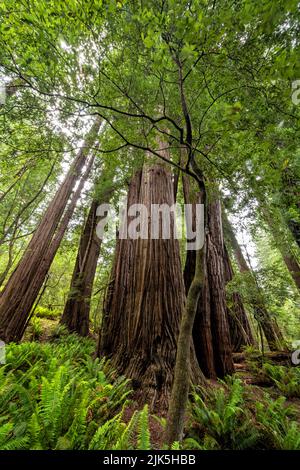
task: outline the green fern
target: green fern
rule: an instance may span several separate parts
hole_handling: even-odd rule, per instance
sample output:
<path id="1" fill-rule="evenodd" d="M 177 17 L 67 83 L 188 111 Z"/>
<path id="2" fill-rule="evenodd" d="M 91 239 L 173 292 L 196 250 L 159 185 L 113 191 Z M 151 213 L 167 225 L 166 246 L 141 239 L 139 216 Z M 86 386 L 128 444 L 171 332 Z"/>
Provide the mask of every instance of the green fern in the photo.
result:
<path id="1" fill-rule="evenodd" d="M 8 421 L 13 427 L 13 433 L 7 425 L 2 431 L 4 436 L 0 444 L 0 448 L 55 449 L 86 449 L 97 431 L 130 402 L 128 399 L 131 392 L 128 380 L 123 377 L 114 380 L 115 374 L 103 359 L 94 361 L 91 357 L 95 345 L 90 339 L 80 338 L 75 335 L 69 335 L 58 338 L 51 344 L 25 343 L 18 345 L 12 344 L 7 346 L 7 364 L 0 368 L 0 413 L 6 416 L 5 426 Z M 109 436 L 103 448 L 110 448 L 115 445 L 124 432 L 126 424 L 120 421 L 114 433 Z"/>
<path id="2" fill-rule="evenodd" d="M 140 411 L 138 421 L 138 430 L 137 449 L 140 450 L 150 450 L 151 448 L 150 436 L 149 425 L 149 416 L 148 405 L 145 405 L 143 409 L 143 410 Z"/>
<path id="3" fill-rule="evenodd" d="M 264 403 L 256 403 L 256 418 L 261 427 L 265 442 L 268 448 L 280 450 L 300 450 L 300 427 L 297 422 L 292 420 L 295 415 L 294 408 L 285 405 L 286 400 L 285 397 L 281 397 L 274 401 L 270 400 L 270 398 L 267 394 L 266 399 L 268 406 Z"/>
<path id="4" fill-rule="evenodd" d="M 2 424 L 0 427 L 0 449 L 3 450 L 21 450 L 26 448 L 28 443 L 28 438 L 26 437 L 18 437 L 14 435 L 13 429 L 14 427 L 12 423 L 5 423 L 7 424 Z"/>
<path id="5" fill-rule="evenodd" d="M 233 378 L 221 383 L 224 386 L 215 390 L 206 402 L 196 393 L 194 392 L 191 416 L 195 435 L 189 436 L 199 441 L 200 447 L 204 448 L 208 448 L 231 449 L 249 449 L 255 447 L 259 434 L 257 430 L 253 425 L 251 421 L 251 415 L 247 410 L 244 403 L 244 391 L 241 380 Z M 192 441 L 187 441 L 189 446 Z"/>
<path id="6" fill-rule="evenodd" d="M 174 441 L 172 445 L 171 446 L 171 450 L 181 450 L 181 445 L 179 441 Z"/>
<path id="7" fill-rule="evenodd" d="M 263 371 L 265 374 L 274 384 L 281 392 L 284 396 L 289 397 L 295 397 L 300 398 L 300 372 L 299 368 L 286 367 L 282 366 L 268 364 L 264 364 Z"/>
<path id="8" fill-rule="evenodd" d="M 138 421 L 139 415 L 140 414 L 136 411 L 135 411 L 132 416 L 128 424 L 123 423 L 123 425 L 124 429 L 119 438 L 117 438 L 116 444 L 111 448 L 114 450 L 129 450 L 134 449 L 134 438 Z"/>

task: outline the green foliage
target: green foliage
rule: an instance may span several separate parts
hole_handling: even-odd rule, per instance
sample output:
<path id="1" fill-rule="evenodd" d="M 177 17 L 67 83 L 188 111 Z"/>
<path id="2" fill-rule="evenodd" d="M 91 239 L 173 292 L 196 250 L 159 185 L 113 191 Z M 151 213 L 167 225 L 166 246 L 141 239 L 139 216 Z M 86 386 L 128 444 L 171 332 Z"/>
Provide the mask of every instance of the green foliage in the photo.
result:
<path id="1" fill-rule="evenodd" d="M 262 366 L 267 362 L 267 358 L 262 355 L 262 354 L 263 353 L 253 346 L 248 346 L 244 348 L 245 358 L 245 362 L 247 366 L 248 369 L 255 375 L 260 374 L 262 370 Z"/>
<path id="2" fill-rule="evenodd" d="M 183 447 L 187 449 L 198 449 L 202 450 L 223 449 L 281 449 L 294 450 L 299 449 L 300 439 L 300 425 L 294 420 L 295 411 L 292 407 L 286 406 L 286 397 L 281 397 L 273 401 L 269 394 L 264 393 L 259 401 L 253 403 L 253 397 L 248 396 L 245 388 L 239 379 L 233 378 L 220 383 L 219 387 L 211 392 L 205 402 L 199 394 L 194 394 L 191 406 L 190 421 L 190 427 L 186 438 L 183 442 Z"/>
<path id="3" fill-rule="evenodd" d="M 193 440 L 186 440 L 187 445 L 194 444 L 196 437 L 202 441 L 202 445 L 198 444 L 198 448 L 215 449 L 250 449 L 254 447 L 258 438 L 258 433 L 252 423 L 251 415 L 244 405 L 244 389 L 239 379 L 232 379 L 232 381 L 227 383 L 222 383 L 225 388 L 221 387 L 213 391 L 206 402 L 195 392 L 192 398 L 194 402 L 191 409 L 192 433 Z"/>
<path id="4" fill-rule="evenodd" d="M 142 411 L 140 412 L 138 420 L 138 441 L 137 441 L 139 450 L 150 450 L 151 448 L 150 436 L 149 425 L 149 418 L 148 405 L 145 405 Z"/>
<path id="5" fill-rule="evenodd" d="M 0 413 L 3 417 L 1 424 L 1 448 L 54 449 L 80 449 L 87 448 L 98 428 L 104 426 L 108 427 L 109 419 L 117 420 L 117 412 L 127 404 L 130 392 L 128 380 L 121 377 L 113 380 L 113 372 L 106 373 L 107 364 L 97 359 L 92 363 L 91 354 L 94 348 L 94 342 L 72 335 L 57 340 L 52 344 L 25 343 L 18 345 L 12 344 L 7 347 L 7 362 L 0 370 L 1 382 L 0 387 Z M 119 414 L 120 426 L 124 426 Z"/>
<path id="6" fill-rule="evenodd" d="M 13 429 L 14 427 L 12 423 L 8 422 L 4 424 L 0 424 L 0 449 L 3 450 L 21 450 L 27 448 L 28 443 L 28 439 L 25 435 L 25 437 L 15 437 L 15 435 Z M 2 422 L 6 417 L 2 418 L 1 419 Z"/>
<path id="7" fill-rule="evenodd" d="M 281 397 L 274 401 L 270 400 L 270 396 L 266 396 L 266 402 L 256 404 L 256 418 L 258 423 L 259 423 L 262 435 L 266 448 L 281 450 L 300 450 L 300 427 L 298 423 L 290 419 L 294 417 L 294 412 L 292 408 L 285 406 L 286 397 Z"/>
<path id="8" fill-rule="evenodd" d="M 41 318 L 55 319 L 56 318 L 60 317 L 62 313 L 60 310 L 56 309 L 50 309 L 46 307 L 40 306 L 35 307 L 34 316 Z"/>
<path id="9" fill-rule="evenodd" d="M 126 425 L 122 420 L 122 412 L 121 412 L 108 421 L 96 431 L 89 445 L 89 450 L 104 450 L 108 449 L 117 450 L 130 450 L 134 449 L 141 450 L 150 450 L 151 448 L 150 439 L 148 407 L 146 404 L 141 411 L 134 411 L 131 418 Z"/>
<path id="10" fill-rule="evenodd" d="M 53 449 L 130 450 L 134 449 L 147 450 L 152 449 L 148 405 L 139 410 L 133 410 L 128 420 L 132 405 L 129 401 L 130 390 L 128 381 L 121 377 L 117 378 L 109 363 L 101 359 L 92 357 L 94 346 L 93 341 L 72 335 L 63 335 L 51 343 L 43 344 L 35 343 L 10 344 L 7 348 L 6 364 L 0 368 L 0 449 Z M 203 395 L 194 392 L 190 406 L 190 416 L 186 428 L 186 436 L 183 443 L 174 442 L 171 448 L 176 450 L 185 449 L 211 450 L 217 449 L 300 449 L 300 428 L 295 419 L 295 410 L 287 405 L 284 396 L 274 400 L 265 393 L 257 403 L 239 379 L 228 378 L 219 383 L 217 387 Z M 296 383 L 298 370 L 264 364 L 264 373 L 272 377 L 278 388 L 284 384 L 287 394 Z M 153 416 L 154 421 L 164 430 L 166 425 L 165 418 Z M 289 387 L 284 378 L 286 374 L 292 380 Z"/>
<path id="11" fill-rule="evenodd" d="M 295 368 L 276 365 L 268 364 L 264 364 L 263 368 L 263 372 L 276 386 L 281 393 L 286 397 L 296 397 L 300 398 L 300 369 L 296 367 Z"/>
<path id="12" fill-rule="evenodd" d="M 288 337 L 299 339 L 299 294 L 283 262 L 283 254 L 292 249 L 299 260 L 299 250 L 287 227 L 299 223 L 299 142 L 297 138 L 299 113 L 291 98 L 291 83 L 299 78 L 299 5 L 297 0 L 276 1 L 268 0 L 235 2 L 202 0 L 161 2 L 159 9 L 156 1 L 82 2 L 75 0 L 39 1 L 2 0 L 0 4 L 0 75 L 16 89 L 1 107 L 0 136 L 0 280 L 1 288 L 22 256 L 29 240 L 74 158 L 87 127 L 86 115 L 98 114 L 104 117 L 98 149 L 93 151 L 99 168 L 108 160 L 110 171 L 108 179 L 95 187 L 95 196 L 112 183 L 119 183 L 111 201 L 116 204 L 136 168 L 142 164 L 145 155 L 158 150 L 158 142 L 162 141 L 171 163 L 177 162 L 183 144 L 191 151 L 189 174 L 196 160 L 207 181 L 217 181 L 221 190 L 237 198 L 239 226 L 247 225 L 248 217 L 239 217 L 245 208 L 255 220 L 251 231 L 259 236 L 258 226 L 265 225 L 261 207 L 269 207 L 276 228 L 267 227 L 260 242 L 257 235 L 259 265 L 256 271 L 257 290 L 247 274 L 237 275 L 228 288 L 241 293 L 245 306 L 254 313 L 263 304 L 277 320 Z M 92 360 L 93 343 L 69 335 L 63 327 L 57 326 L 52 344 L 10 345 L 7 350 L 7 363 L 0 371 L 0 412 L 6 417 L 1 424 L 1 447 L 75 449 L 90 448 L 150 448 L 148 408 L 134 414 L 126 425 L 122 411 L 128 396 L 128 385 L 123 378 L 117 379 L 106 363 Z M 224 383 L 206 401 L 195 394 L 192 414 L 196 432 L 185 441 L 200 448 L 251 448 L 259 443 L 258 428 L 274 440 L 278 433 L 278 446 L 296 447 L 297 424 L 292 424 L 284 442 L 285 417 L 273 406 L 279 424 L 268 431 L 262 410 L 260 424 L 245 405 L 244 391 L 240 382 Z M 83 216 L 76 211 L 49 272 L 42 298 L 31 324 L 34 339 L 42 335 L 38 318 L 57 318 L 56 306 L 63 307 L 74 265 Z M 99 326 L 99 309 L 108 286 L 114 242 L 103 243 L 94 287 L 99 296 L 92 296 L 92 322 Z M 265 372 L 281 392 L 291 397 L 299 396 L 298 378 L 289 371 L 287 380 L 281 371 L 266 368 Z M 91 198 L 92 194 L 83 194 L 83 204 Z M 258 367 L 260 359 L 253 358 L 253 367 Z"/>
<path id="13" fill-rule="evenodd" d="M 42 328 L 40 320 L 36 316 L 32 317 L 30 321 L 32 337 L 33 340 L 38 340 L 40 337 L 42 333 Z"/>

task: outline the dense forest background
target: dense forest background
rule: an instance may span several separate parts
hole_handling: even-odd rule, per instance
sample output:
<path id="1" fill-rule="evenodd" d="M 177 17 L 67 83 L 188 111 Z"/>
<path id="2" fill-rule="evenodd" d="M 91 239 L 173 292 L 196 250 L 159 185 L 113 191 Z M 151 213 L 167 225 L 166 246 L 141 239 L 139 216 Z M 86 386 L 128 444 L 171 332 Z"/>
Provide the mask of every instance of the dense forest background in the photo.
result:
<path id="1" fill-rule="evenodd" d="M 300 449 L 300 353 L 300 178 L 299 112 L 300 108 L 299 9 L 298 1 L 240 0 L 131 0 L 55 0 L 3 0 L 0 5 L 0 202 L 0 334 L 2 353 L 0 371 L 0 449 L 145 449 L 156 448 L 193 449 Z M 118 213 L 120 199 L 132 204 L 190 204 L 195 228 L 197 204 L 203 204 L 203 246 L 187 251 L 187 228 L 179 241 L 174 235 L 174 220 L 170 239 L 122 239 L 119 226 L 108 225 L 101 239 L 96 228 L 106 214 L 96 209 L 107 203 Z M 125 216 L 130 223 L 133 213 Z"/>

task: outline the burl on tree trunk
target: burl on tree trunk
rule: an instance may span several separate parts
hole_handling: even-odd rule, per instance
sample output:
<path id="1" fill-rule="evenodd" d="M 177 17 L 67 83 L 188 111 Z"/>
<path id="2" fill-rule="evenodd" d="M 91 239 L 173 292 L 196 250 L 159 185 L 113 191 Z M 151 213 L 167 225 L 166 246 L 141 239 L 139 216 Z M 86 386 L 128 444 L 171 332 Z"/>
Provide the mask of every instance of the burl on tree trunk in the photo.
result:
<path id="1" fill-rule="evenodd" d="M 132 379 L 134 387 L 139 390 L 141 401 L 150 403 L 152 409 L 166 408 L 173 378 L 176 356 L 176 348 L 180 322 L 185 302 L 185 295 L 178 240 L 174 238 L 173 227 L 170 239 L 118 239 L 110 286 L 107 296 L 98 353 L 111 358 L 113 366 L 121 373 Z M 171 174 L 162 164 L 144 165 L 143 170 L 136 173 L 132 180 L 129 188 L 127 206 L 138 203 L 144 204 L 150 212 L 150 204 L 163 204 L 172 205 L 174 201 L 174 191 Z M 193 376 L 197 381 L 197 372 L 201 373 L 196 364 L 195 357 L 192 352 Z M 133 219 L 128 216 L 128 223 Z"/>

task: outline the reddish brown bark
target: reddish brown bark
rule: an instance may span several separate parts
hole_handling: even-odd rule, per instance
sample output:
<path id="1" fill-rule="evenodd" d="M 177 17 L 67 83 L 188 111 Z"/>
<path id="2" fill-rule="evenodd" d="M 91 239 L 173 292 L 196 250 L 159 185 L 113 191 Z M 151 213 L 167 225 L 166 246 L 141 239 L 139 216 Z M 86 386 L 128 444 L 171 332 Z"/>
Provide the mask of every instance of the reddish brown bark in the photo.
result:
<path id="1" fill-rule="evenodd" d="M 232 356 L 232 348 L 228 320 L 226 299 L 224 265 L 224 246 L 223 233 L 220 200 L 210 201 L 208 208 L 208 232 L 206 236 L 207 249 L 206 253 L 207 267 L 207 274 L 211 300 L 210 304 L 212 332 L 214 351 L 214 357 L 215 369 L 218 377 L 223 377 L 234 372 L 234 368 Z"/>
<path id="2" fill-rule="evenodd" d="M 216 378 L 217 375 L 215 367 L 215 356 L 213 344 L 211 317 L 211 297 L 207 267 L 207 248 L 205 244 L 204 249 L 204 264 L 203 268 L 204 272 L 204 277 L 203 284 L 198 301 L 197 309 L 194 322 L 193 333 L 193 338 L 197 359 L 201 369 L 206 377 L 212 378 Z M 191 265 L 190 264 L 192 270 L 195 262 L 195 256 Z"/>
<path id="3" fill-rule="evenodd" d="M 112 364 L 121 373 L 133 379 L 133 385 L 139 389 L 141 400 L 150 402 L 152 408 L 166 408 L 175 366 L 177 338 L 179 330 L 179 325 L 185 302 L 185 297 L 178 242 L 172 234 L 171 239 L 118 239 L 109 292 L 107 296 L 98 353 L 112 358 Z M 150 204 L 164 204 L 172 205 L 174 201 L 174 191 L 171 174 L 164 166 L 158 165 L 146 166 L 134 176 L 129 187 L 128 198 L 128 207 L 135 203 L 143 203 L 150 210 Z"/>
<path id="4" fill-rule="evenodd" d="M 101 241 L 97 236 L 96 231 L 96 222 L 97 224 L 96 212 L 98 205 L 98 201 L 93 200 L 91 206 L 79 243 L 79 247 L 73 273 L 68 297 L 61 320 L 61 324 L 65 325 L 71 332 L 75 332 L 83 337 L 89 335 L 89 317 L 91 296 L 94 278 L 96 270 L 98 258 L 100 253 Z"/>
<path id="5" fill-rule="evenodd" d="M 238 292 L 234 292 L 230 295 L 229 299 L 228 316 L 231 340 L 232 345 L 234 352 L 240 352 L 242 347 L 256 344 L 255 343 L 252 332 L 245 308 L 244 307 L 242 299 Z M 224 249 L 224 261 L 225 277 L 226 283 L 230 282 L 233 278 L 234 274 L 228 252 L 225 244 Z"/>
<path id="6" fill-rule="evenodd" d="M 65 325 L 71 332 L 75 332 L 83 337 L 89 335 L 89 323 L 90 305 L 93 286 L 102 240 L 97 236 L 96 229 L 98 220 L 96 212 L 100 203 L 100 199 L 93 199 L 80 240 L 68 297 L 61 320 L 61 324 Z M 112 190 L 106 189 L 102 199 L 102 203 L 108 203 Z"/>
<path id="7" fill-rule="evenodd" d="M 87 174 L 82 178 L 78 188 L 73 195 L 69 205 L 64 215 L 65 209 L 75 184 L 78 179 L 86 160 L 86 156 L 90 145 L 95 139 L 100 127 L 100 123 L 98 119 L 93 126 L 85 144 L 77 156 L 64 181 L 58 190 L 43 217 L 18 265 L 8 281 L 0 299 L 0 338 L 7 342 L 20 340 L 27 324 L 32 306 L 43 283 L 48 270 L 72 215 L 85 179 Z"/>
<path id="8" fill-rule="evenodd" d="M 227 311 L 225 286 L 226 282 L 224 268 L 224 261 L 225 257 L 223 235 L 219 201 L 213 201 L 207 203 L 206 218 L 206 229 L 204 253 L 204 278 L 194 323 L 193 334 L 194 344 L 198 362 L 204 374 L 208 377 L 213 378 L 217 376 L 222 377 L 233 372 L 232 350 Z M 188 291 L 195 272 L 195 251 L 188 251 L 187 254 L 184 272 L 185 285 L 186 291 Z M 183 186 L 185 203 L 190 203 L 197 200 L 198 196 L 197 194 L 191 197 L 190 183 L 187 177 L 183 175 Z"/>

